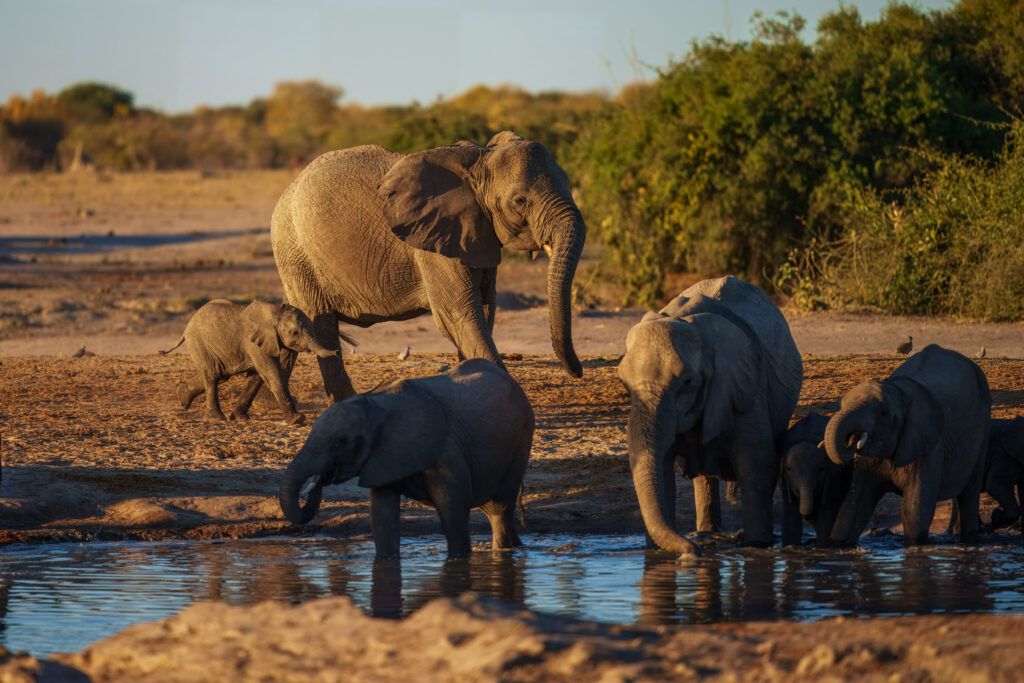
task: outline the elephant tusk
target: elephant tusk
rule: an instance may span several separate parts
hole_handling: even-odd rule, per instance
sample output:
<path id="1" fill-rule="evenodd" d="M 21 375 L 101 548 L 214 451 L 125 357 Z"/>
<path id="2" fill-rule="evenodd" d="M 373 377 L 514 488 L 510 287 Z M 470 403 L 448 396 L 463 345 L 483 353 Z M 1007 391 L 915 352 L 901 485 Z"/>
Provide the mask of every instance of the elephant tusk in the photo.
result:
<path id="1" fill-rule="evenodd" d="M 531 260 L 536 260 L 536 259 L 539 255 L 539 251 L 533 250 L 529 252 Z"/>
<path id="2" fill-rule="evenodd" d="M 824 440 L 823 440 L 818 443 L 817 448 L 817 449 L 821 450 L 826 448 L 826 444 Z"/>
<path id="3" fill-rule="evenodd" d="M 861 437 L 858 441 L 855 448 L 856 451 L 862 451 L 867 442 L 868 438 L 868 433 L 864 432 Z"/>
<path id="4" fill-rule="evenodd" d="M 316 486 L 320 483 L 321 477 L 320 475 L 315 475 L 309 478 L 308 478 L 300 490 L 300 497 L 307 498 Z"/>
<path id="5" fill-rule="evenodd" d="M 543 248 L 548 257 L 551 258 L 552 254 L 552 249 L 550 244 L 549 243 L 545 243 L 544 245 L 543 243 Z"/>

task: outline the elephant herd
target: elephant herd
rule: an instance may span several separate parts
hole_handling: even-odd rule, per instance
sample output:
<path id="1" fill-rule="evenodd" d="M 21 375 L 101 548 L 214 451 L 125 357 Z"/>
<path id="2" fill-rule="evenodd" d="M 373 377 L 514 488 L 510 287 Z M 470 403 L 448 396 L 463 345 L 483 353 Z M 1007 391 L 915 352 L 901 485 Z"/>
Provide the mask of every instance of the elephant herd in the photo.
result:
<path id="1" fill-rule="evenodd" d="M 284 192 L 272 216 L 271 239 L 288 304 L 211 302 L 197 312 L 182 335 L 202 382 L 178 385 L 183 408 L 205 390 L 208 419 L 225 419 L 217 400 L 217 383 L 236 373 L 249 378 L 231 418 L 246 419 L 253 397 L 265 385 L 291 425 L 302 421 L 287 388 L 297 352 L 315 352 L 330 402 L 285 473 L 279 496 L 282 511 L 292 523 L 307 523 L 318 511 L 323 487 L 355 478 L 370 491 L 371 524 L 379 558 L 398 557 L 398 503 L 402 495 L 436 507 L 453 558 L 469 554 L 469 510 L 479 506 L 491 521 L 494 549 L 519 545 L 513 517 L 532 444 L 535 415 L 522 389 L 505 370 L 493 340 L 497 271 L 502 248 L 549 252 L 548 291 L 552 346 L 569 376 L 583 373 L 572 344 L 570 306 L 572 281 L 586 232 L 566 175 L 543 146 L 506 130 L 483 146 L 466 142 L 405 156 L 372 145 L 329 153 L 313 161 Z M 906 544 L 925 543 L 937 501 L 954 498 L 959 508 L 961 540 L 973 543 L 979 531 L 979 496 L 987 490 L 1000 504 L 991 517 L 994 527 L 1013 523 L 1022 514 L 1013 490 L 1024 498 L 1024 419 L 990 420 L 991 397 L 985 376 L 974 362 L 951 350 L 928 345 L 884 379 L 862 383 L 846 394 L 833 417 L 813 413 L 790 426 L 802 385 L 802 360 L 781 312 L 761 289 L 732 276 L 695 283 L 659 311 L 647 313 L 628 333 L 618 373 L 630 397 L 628 431 L 629 463 L 649 543 L 680 554 L 697 554 L 697 547 L 675 529 L 676 471 L 693 480 L 698 531 L 715 531 L 719 521 L 718 479 L 738 483 L 745 544 L 773 545 L 772 505 L 777 485 L 782 488 L 782 544 L 800 543 L 804 519 L 815 528 L 819 542 L 855 544 L 880 498 L 889 491 L 902 494 L 901 513 Z M 361 326 L 428 313 L 464 360 L 446 374 L 393 381 L 356 396 L 341 359 L 339 322 Z"/>

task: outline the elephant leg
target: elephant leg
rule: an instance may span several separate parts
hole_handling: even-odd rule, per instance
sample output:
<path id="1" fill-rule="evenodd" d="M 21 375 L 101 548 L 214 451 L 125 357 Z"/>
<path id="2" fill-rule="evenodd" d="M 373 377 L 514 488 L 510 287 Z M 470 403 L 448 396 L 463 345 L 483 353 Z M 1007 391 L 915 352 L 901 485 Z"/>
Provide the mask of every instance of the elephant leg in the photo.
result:
<path id="1" fill-rule="evenodd" d="M 803 518 L 800 513 L 799 506 L 799 502 L 795 500 L 787 500 L 783 502 L 783 516 L 781 532 L 783 546 L 794 545 L 800 545 L 802 540 Z M 827 537 L 828 530 L 824 537 L 818 530 L 818 540 L 820 541 Z"/>
<path id="2" fill-rule="evenodd" d="M 493 333 L 496 314 L 496 284 L 497 268 L 484 269 L 481 275 L 480 288 L 483 307 L 486 322 L 489 330 Z"/>
<path id="3" fill-rule="evenodd" d="M 841 507 L 830 537 L 831 542 L 843 544 L 855 544 L 868 523 L 878 502 L 886 492 L 886 483 L 856 466 L 853 474 L 850 489 Z"/>
<path id="4" fill-rule="evenodd" d="M 220 407 L 219 401 L 218 390 L 219 378 L 208 376 L 204 376 L 204 386 L 206 394 L 206 411 L 205 416 L 207 420 L 214 421 L 227 421 Z"/>
<path id="5" fill-rule="evenodd" d="M 298 425 L 305 423 L 305 416 L 296 410 L 280 365 L 278 359 L 261 356 L 252 358 L 259 376 L 274 396 L 286 422 L 292 425 Z"/>
<path id="6" fill-rule="evenodd" d="M 262 378 L 256 373 L 247 375 L 246 383 L 238 400 L 232 410 L 230 417 L 232 420 L 245 421 L 249 420 L 249 411 L 253 401 L 261 387 L 264 386 Z"/>
<path id="7" fill-rule="evenodd" d="M 486 503 L 480 508 L 488 518 L 492 531 L 492 550 L 499 550 L 522 546 L 522 543 L 514 527 L 514 515 L 515 509 L 514 502 L 500 501 L 496 499 Z"/>
<path id="8" fill-rule="evenodd" d="M 448 559 L 468 558 L 472 549 L 469 526 L 470 507 L 466 494 L 470 489 L 469 475 L 459 476 L 449 472 L 440 472 L 436 468 L 424 474 L 428 494 L 437 511 L 448 546 Z M 510 505 L 507 514 L 511 514 L 513 508 Z"/>
<path id="9" fill-rule="evenodd" d="M 504 476 L 500 489 L 496 496 L 481 508 L 488 517 L 492 530 L 492 550 L 514 547 L 520 547 L 522 543 L 514 524 L 514 514 L 517 503 L 520 507 L 521 518 L 524 517 L 522 505 L 522 481 L 525 473 L 532 444 L 532 430 L 522 434 L 512 453 L 512 465 Z"/>
<path id="10" fill-rule="evenodd" d="M 422 254 L 417 260 L 423 280 L 423 284 L 435 323 L 441 333 L 455 345 L 460 358 L 483 358 L 505 368 L 494 343 L 484 309 L 484 302 L 480 288 L 481 270 L 468 268 L 451 259 L 438 257 L 433 254 Z"/>
<path id="11" fill-rule="evenodd" d="M 704 475 L 693 478 L 693 484 L 696 513 L 696 528 L 698 532 L 718 532 L 721 527 L 721 505 L 719 480 Z"/>
<path id="12" fill-rule="evenodd" d="M 375 544 L 377 560 L 399 560 L 399 544 L 400 540 L 399 517 L 400 495 L 394 488 L 387 486 L 369 488 L 371 524 Z"/>
<path id="13" fill-rule="evenodd" d="M 194 386 L 186 382 L 180 382 L 176 387 L 176 396 L 183 410 L 187 411 L 196 397 L 206 391 L 202 385 Z"/>
<path id="14" fill-rule="evenodd" d="M 780 475 L 779 460 L 767 420 L 750 420 L 738 425 L 733 450 L 733 463 L 742 495 L 741 508 L 743 519 L 743 544 L 764 547 L 773 545 L 775 541 L 772 516 L 773 496 Z"/>
<path id="15" fill-rule="evenodd" d="M 900 510 L 903 526 L 904 544 L 907 546 L 927 544 L 929 529 L 937 503 L 935 494 L 931 487 L 923 485 L 919 480 L 904 489 Z M 964 523 L 963 517 L 967 515 L 967 510 L 961 510 L 961 529 Z"/>
<path id="16" fill-rule="evenodd" d="M 323 380 L 326 393 L 331 404 L 336 403 L 356 395 L 356 392 L 344 367 L 341 353 L 325 358 L 318 357 L 317 360 Z M 311 316 L 313 324 L 313 331 L 317 341 L 324 347 L 330 350 L 341 350 L 340 341 L 338 333 L 338 318 L 332 311 Z"/>

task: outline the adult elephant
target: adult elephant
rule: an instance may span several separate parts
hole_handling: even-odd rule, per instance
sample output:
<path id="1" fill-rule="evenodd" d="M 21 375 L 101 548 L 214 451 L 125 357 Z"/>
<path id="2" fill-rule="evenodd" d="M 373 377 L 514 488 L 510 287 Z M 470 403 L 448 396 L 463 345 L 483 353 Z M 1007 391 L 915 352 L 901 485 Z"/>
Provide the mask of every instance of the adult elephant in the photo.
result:
<path id="1" fill-rule="evenodd" d="M 673 552 L 695 554 L 695 545 L 674 531 L 675 487 L 673 465 L 677 463 L 684 476 L 718 478 L 739 481 L 745 543 L 767 546 L 773 542 L 772 499 L 780 471 L 775 442 L 785 432 L 799 396 L 802 380 L 802 362 L 785 320 L 778 308 L 760 289 L 733 276 L 702 281 L 684 291 L 659 312 L 649 312 L 629 332 L 619 374 L 631 396 L 628 442 L 631 472 L 646 528 L 654 544 Z M 702 494 L 706 487 L 696 486 L 698 519 L 708 519 L 709 496 Z"/>
<path id="2" fill-rule="evenodd" d="M 570 287 L 585 239 L 585 225 L 572 197 L 568 178 L 544 146 L 507 131 L 495 135 L 485 147 L 465 142 L 403 156 L 375 144 L 327 153 L 312 161 L 283 193 L 273 213 L 271 232 L 274 254 L 288 302 L 309 314 L 322 345 L 338 349 L 337 322 L 366 327 L 382 321 L 410 319 L 430 310 L 439 329 L 455 346 L 460 358 L 481 357 L 502 366 L 492 335 L 495 313 L 497 267 L 502 247 L 535 252 L 544 249 L 551 257 L 547 278 L 552 345 L 568 374 L 581 377 L 582 369 L 571 342 Z M 327 392 L 334 403 L 355 394 L 340 357 L 318 359 Z"/>

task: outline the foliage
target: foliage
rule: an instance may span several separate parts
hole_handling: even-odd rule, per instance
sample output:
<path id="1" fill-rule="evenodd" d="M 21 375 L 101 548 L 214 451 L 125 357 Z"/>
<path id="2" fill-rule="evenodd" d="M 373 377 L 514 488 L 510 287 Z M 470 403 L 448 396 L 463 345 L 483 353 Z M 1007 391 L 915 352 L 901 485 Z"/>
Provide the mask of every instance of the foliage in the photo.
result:
<path id="1" fill-rule="evenodd" d="M 805 279 L 819 283 L 821 300 L 840 305 L 852 303 L 875 306 L 887 312 L 940 315 L 989 320 L 1015 320 L 1024 315 L 1024 243 L 1020 220 L 1024 210 L 1024 118 L 1009 123 L 1006 145 L 991 164 L 972 156 L 947 154 L 934 159 L 935 171 L 900 193 L 898 201 L 890 201 L 874 188 L 850 187 L 849 228 L 835 243 L 815 245 L 806 251 L 804 263 L 793 267 Z"/>

